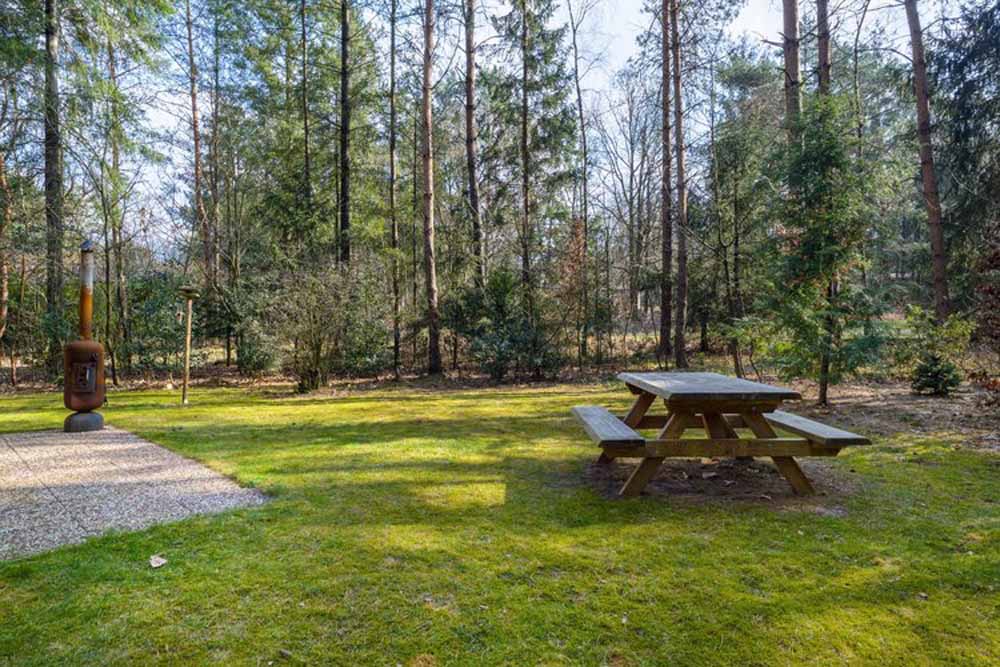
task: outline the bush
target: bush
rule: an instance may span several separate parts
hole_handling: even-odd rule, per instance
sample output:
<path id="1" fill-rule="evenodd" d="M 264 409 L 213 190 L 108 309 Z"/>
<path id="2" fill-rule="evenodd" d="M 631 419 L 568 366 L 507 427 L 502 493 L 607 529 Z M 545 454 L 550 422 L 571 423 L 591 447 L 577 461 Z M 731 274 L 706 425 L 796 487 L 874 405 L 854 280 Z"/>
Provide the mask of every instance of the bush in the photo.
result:
<path id="1" fill-rule="evenodd" d="M 546 337 L 547 329 L 537 307 L 534 313 L 529 312 L 519 283 L 511 271 L 499 268 L 490 275 L 483 290 L 468 288 L 443 305 L 444 324 L 468 340 L 470 352 L 480 369 L 495 380 L 501 380 L 514 370 L 528 371 L 537 376 L 552 374 L 563 366 L 564 360 L 557 347 Z"/>
<path id="2" fill-rule="evenodd" d="M 942 324 L 935 323 L 933 314 L 918 306 L 910 306 L 907 310 L 905 322 L 906 332 L 894 340 L 893 356 L 897 370 L 903 376 L 915 377 L 916 367 L 922 363 L 927 356 L 935 356 L 956 367 L 968 349 L 974 326 L 972 322 L 957 315 L 952 315 Z"/>
<path id="3" fill-rule="evenodd" d="M 386 324 L 387 315 L 378 294 L 378 274 L 358 265 L 350 276 L 330 268 L 322 268 L 288 277 L 276 308 L 277 328 L 289 343 L 284 369 L 297 378 L 299 391 L 311 391 L 326 385 L 334 372 L 358 375 L 370 375 L 386 368 L 391 363 L 390 332 Z"/>
<path id="4" fill-rule="evenodd" d="M 956 366 L 939 355 L 933 352 L 922 355 L 912 374 L 911 386 L 916 393 L 927 393 L 938 396 L 946 396 L 960 384 L 961 376 Z"/>
<path id="5" fill-rule="evenodd" d="M 274 365 L 276 357 L 274 340 L 265 333 L 260 323 L 255 319 L 249 319 L 242 324 L 237 335 L 237 368 L 242 376 L 254 376 L 262 374 L 271 369 Z"/>

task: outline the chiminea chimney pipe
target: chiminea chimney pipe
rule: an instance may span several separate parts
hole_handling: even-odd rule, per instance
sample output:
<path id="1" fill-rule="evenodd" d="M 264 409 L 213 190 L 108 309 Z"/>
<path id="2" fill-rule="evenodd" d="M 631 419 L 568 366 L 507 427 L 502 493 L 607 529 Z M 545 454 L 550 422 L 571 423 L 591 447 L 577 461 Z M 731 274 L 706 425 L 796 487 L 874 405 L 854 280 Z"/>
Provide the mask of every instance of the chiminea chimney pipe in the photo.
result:
<path id="1" fill-rule="evenodd" d="M 82 340 L 91 340 L 93 333 L 93 294 L 95 274 L 94 251 L 93 244 L 89 239 L 84 241 L 80 248 L 81 253 L 80 276 L 79 327 L 79 334 Z"/>

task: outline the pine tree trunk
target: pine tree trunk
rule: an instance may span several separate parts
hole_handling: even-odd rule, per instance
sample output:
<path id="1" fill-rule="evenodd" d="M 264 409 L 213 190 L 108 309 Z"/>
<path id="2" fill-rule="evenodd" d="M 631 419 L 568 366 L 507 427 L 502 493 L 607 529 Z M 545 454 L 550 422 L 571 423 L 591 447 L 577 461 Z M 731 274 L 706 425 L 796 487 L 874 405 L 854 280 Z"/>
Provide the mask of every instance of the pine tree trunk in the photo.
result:
<path id="1" fill-rule="evenodd" d="M 210 152 L 211 166 L 210 186 L 212 201 L 211 223 L 212 269 L 212 282 L 217 288 L 220 284 L 219 273 L 221 265 L 221 251 L 220 240 L 221 214 L 219 181 L 220 169 L 219 164 L 220 160 L 219 151 L 220 133 L 219 129 L 220 117 L 220 103 L 221 87 L 220 82 L 221 62 L 220 18 L 218 5 L 213 5 L 213 76 L 212 99 L 212 128 Z"/>
<path id="2" fill-rule="evenodd" d="M 796 126 L 801 110 L 801 93 L 799 48 L 800 44 L 799 31 L 799 13 L 798 0 L 783 0 L 783 27 L 784 87 L 786 116 L 785 120 L 789 135 L 793 140 L 797 134 Z"/>
<path id="3" fill-rule="evenodd" d="M 423 206 L 425 279 L 427 298 L 428 348 L 428 374 L 441 374 L 442 364 L 440 346 L 440 333 L 434 239 L 434 198 L 435 194 L 433 148 L 432 77 L 432 63 L 434 44 L 434 31 L 435 17 L 434 0 L 425 0 L 423 32 L 424 37 L 422 95 L 422 108 L 424 139 L 422 160 L 423 164 L 424 189 Z"/>
<path id="4" fill-rule="evenodd" d="M 477 140 L 478 130 L 475 115 L 476 104 L 475 95 L 476 76 L 475 65 L 476 56 L 475 35 L 475 0 L 465 0 L 465 41 L 466 63 L 465 90 L 465 113 L 466 135 L 465 139 L 468 177 L 468 202 L 472 225 L 473 249 L 475 268 L 474 280 L 479 289 L 485 285 L 485 258 L 481 211 L 479 199 L 478 170 L 478 149 Z"/>
<path id="5" fill-rule="evenodd" d="M 828 0 L 817 0 L 817 21 L 819 93 L 822 97 L 830 94 L 832 73 L 828 8 Z M 828 405 L 828 398 L 831 370 L 833 346 L 837 323 L 831 311 L 824 317 L 824 330 L 821 353 L 819 378 L 819 394 L 818 401 L 820 405 Z M 832 311 L 838 290 L 837 279 L 832 278 L 827 288 L 827 309 Z"/>
<path id="6" fill-rule="evenodd" d="M 946 266 L 947 262 L 942 221 L 942 214 L 932 146 L 928 80 L 922 30 L 916 0 L 905 0 L 905 5 L 910 35 L 914 73 L 914 84 L 917 106 L 917 124 L 923 193 L 928 215 L 928 223 L 932 261 L 935 314 L 939 323 L 948 317 L 950 308 Z"/>
<path id="7" fill-rule="evenodd" d="M 662 45 L 661 59 L 661 97 L 662 111 L 661 140 L 662 144 L 661 203 L 661 277 L 660 281 L 661 301 L 659 355 L 663 363 L 667 363 L 671 354 L 672 275 L 673 251 L 672 239 L 673 231 L 673 209 L 670 187 L 672 175 L 671 170 L 672 153 L 670 131 L 670 22 L 669 18 L 671 0 L 662 0 L 661 13 L 661 35 Z"/>
<path id="8" fill-rule="evenodd" d="M 351 250 L 350 233 L 350 187 L 351 183 L 350 172 L 350 140 L 351 118 L 349 45 L 350 37 L 349 0 L 341 0 L 340 6 L 341 40 L 340 97 L 340 192 L 339 204 L 340 222 L 340 262 L 345 266 L 350 263 Z"/>
<path id="9" fill-rule="evenodd" d="M 583 259 L 580 271 L 581 305 L 581 329 L 579 351 L 581 362 L 587 360 L 590 321 L 589 292 L 589 165 L 586 117 L 585 119 L 581 83 L 580 60 L 578 44 L 578 29 L 585 16 L 574 16 L 572 4 L 568 2 L 568 9 L 570 13 L 573 56 L 574 79 L 578 120 L 580 134 L 581 162 L 580 184 L 581 190 L 581 216 L 583 240 Z"/>
<path id="10" fill-rule="evenodd" d="M 303 132 L 303 184 L 307 210 L 311 215 L 312 190 L 311 177 L 310 133 L 308 95 L 308 44 L 307 35 L 306 0 L 300 0 L 300 46 L 302 63 L 301 64 L 301 108 Z"/>
<path id="11" fill-rule="evenodd" d="M 200 231 L 203 248 L 206 286 L 210 295 L 214 293 L 215 285 L 213 280 L 215 273 L 212 267 L 212 260 L 214 255 L 210 223 L 205 208 L 202 193 L 201 133 L 200 135 L 197 89 L 198 72 L 195 57 L 193 34 L 193 21 L 191 13 L 190 0 L 185 1 L 187 42 L 188 72 L 191 113 L 191 126 L 193 142 L 193 192 L 196 221 Z"/>
<path id="12" fill-rule="evenodd" d="M 413 115 L 414 119 L 412 145 L 413 149 L 412 162 L 412 205 L 413 217 L 411 231 L 411 259 L 412 263 L 411 306 L 416 314 L 418 307 L 419 273 L 418 239 L 418 224 L 422 224 L 422 214 L 423 210 L 419 195 L 422 167 L 419 154 L 421 142 L 420 137 L 421 113 L 415 106 Z M 411 362 L 415 367 L 418 357 L 418 339 L 416 326 L 413 328 Z M 422 105 L 422 100 L 414 100 Z"/>
<path id="13" fill-rule="evenodd" d="M 8 324 L 9 304 L 9 262 L 7 236 L 13 226 L 13 194 L 7 178 L 5 156 L 4 152 L 0 150 L 0 196 L 3 200 L 2 213 L 0 217 L 0 340 L 4 335 Z"/>
<path id="14" fill-rule="evenodd" d="M 818 49 L 818 88 L 820 94 L 829 94 L 831 86 L 831 41 L 829 23 L 829 10 L 828 6 L 829 0 L 817 0 L 817 27 Z"/>
<path id="15" fill-rule="evenodd" d="M 45 38 L 46 43 L 44 111 L 44 150 L 45 168 L 44 175 L 46 230 L 46 314 L 53 326 L 49 328 L 48 355 L 49 372 L 54 376 L 60 372 L 62 363 L 62 343 L 60 331 L 55 325 L 63 321 L 65 306 L 63 288 L 62 262 L 64 229 L 63 210 L 63 197 L 62 148 L 60 126 L 60 105 L 58 79 L 60 10 L 58 0 L 45 0 Z"/>
<path id="16" fill-rule="evenodd" d="M 686 317 L 688 282 L 687 259 L 687 241 L 686 237 L 688 220 L 685 160 L 685 145 L 683 123 L 683 105 L 681 69 L 681 53 L 678 8 L 678 0 L 672 0 L 670 11 L 670 19 L 671 23 L 674 103 L 674 121 L 676 152 L 676 177 L 678 225 L 677 242 L 677 263 L 676 310 L 674 344 L 674 355 L 676 368 L 688 368 L 686 352 Z"/>
<path id="17" fill-rule="evenodd" d="M 392 252 L 391 262 L 393 302 L 393 372 L 396 379 L 400 379 L 401 336 L 400 327 L 400 282 L 399 259 L 399 229 L 397 217 L 396 185 L 397 175 L 397 145 L 396 72 L 396 45 L 397 11 L 398 0 L 390 0 L 390 55 L 389 104 L 390 108 L 389 123 L 389 190 L 390 236 Z"/>
<path id="18" fill-rule="evenodd" d="M 521 187 L 521 206 L 522 284 L 525 295 L 529 317 L 534 316 L 531 259 L 533 244 L 533 232 L 530 207 L 529 141 L 528 92 L 528 51 L 527 2 L 521 0 L 521 33 L 520 38 L 521 66 L 520 135 Z"/>

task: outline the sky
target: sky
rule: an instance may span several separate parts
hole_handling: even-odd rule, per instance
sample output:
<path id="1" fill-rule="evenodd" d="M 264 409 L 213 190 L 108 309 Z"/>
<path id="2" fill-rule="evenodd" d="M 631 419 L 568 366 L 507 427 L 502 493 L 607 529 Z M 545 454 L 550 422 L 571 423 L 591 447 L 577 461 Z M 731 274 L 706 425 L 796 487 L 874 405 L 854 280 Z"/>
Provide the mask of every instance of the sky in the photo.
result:
<path id="1" fill-rule="evenodd" d="M 620 69 L 637 50 L 635 38 L 650 25 L 652 17 L 641 10 L 646 0 L 609 0 L 601 3 L 599 18 L 595 19 L 594 25 L 603 35 L 607 47 L 601 73 L 596 72 L 592 86 L 596 88 L 605 88 L 603 84 L 615 70 Z M 773 41 L 778 39 L 782 22 L 781 5 L 780 0 L 749 0 L 733 23 L 728 28 L 730 35 L 737 36 L 746 33 L 755 38 L 765 38 Z"/>
<path id="2" fill-rule="evenodd" d="M 623 66 L 637 50 L 634 38 L 650 25 L 652 17 L 642 11 L 643 4 L 650 0 L 602 0 L 592 25 L 601 36 L 586 37 L 587 42 L 603 42 L 606 49 L 601 67 L 591 73 L 588 88 L 595 90 L 607 89 L 612 74 Z M 738 16 L 728 27 L 729 36 L 736 37 L 745 34 L 756 40 L 780 41 L 782 22 L 782 0 L 747 0 Z M 908 51 L 908 35 L 903 8 L 893 0 L 873 0 L 866 27 L 876 20 L 885 21 L 903 49 Z M 923 0 L 920 4 L 921 19 L 925 27 L 947 7 L 955 4 L 955 0 Z M 805 14 L 807 0 L 800 0 L 800 13 Z M 848 31 L 852 30 L 849 18 L 843 28 Z M 831 3 L 831 10 L 836 11 L 837 3 Z M 834 15 L 833 22 L 836 31 L 837 21 Z"/>

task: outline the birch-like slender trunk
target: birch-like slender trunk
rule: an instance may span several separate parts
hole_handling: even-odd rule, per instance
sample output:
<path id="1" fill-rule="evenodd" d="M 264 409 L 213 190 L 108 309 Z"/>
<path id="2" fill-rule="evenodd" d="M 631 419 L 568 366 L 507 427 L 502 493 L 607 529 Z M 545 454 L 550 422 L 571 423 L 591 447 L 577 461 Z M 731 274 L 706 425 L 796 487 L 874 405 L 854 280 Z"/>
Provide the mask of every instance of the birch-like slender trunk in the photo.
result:
<path id="1" fill-rule="evenodd" d="M 687 256 L 687 241 L 686 237 L 688 220 L 685 149 L 681 63 L 682 65 L 679 24 L 678 0 L 671 2 L 670 15 L 672 41 L 671 45 L 673 70 L 674 120 L 676 160 L 677 220 L 678 229 L 677 238 L 677 262 L 676 311 L 674 338 L 674 357 L 677 368 L 688 368 L 686 352 L 686 318 L 688 283 Z"/>
<path id="2" fill-rule="evenodd" d="M 947 318 L 950 308 L 946 266 L 947 262 L 943 231 L 942 214 L 932 146 L 928 80 L 922 29 L 916 0 L 904 0 L 911 40 L 911 44 L 917 112 L 917 125 L 923 193 L 928 216 L 928 226 L 932 258 L 934 301 L 936 318 L 940 323 Z"/>
<path id="3" fill-rule="evenodd" d="M 441 374 L 442 368 L 440 345 L 440 332 L 434 238 L 434 187 L 433 131 L 432 92 L 432 62 L 433 58 L 435 14 L 434 0 L 425 0 L 423 33 L 424 37 L 422 93 L 422 111 L 424 136 L 422 161 L 423 165 L 424 190 L 423 203 L 425 281 L 426 285 L 428 337 L 428 374 Z"/>

